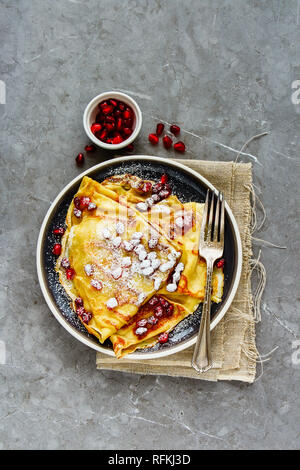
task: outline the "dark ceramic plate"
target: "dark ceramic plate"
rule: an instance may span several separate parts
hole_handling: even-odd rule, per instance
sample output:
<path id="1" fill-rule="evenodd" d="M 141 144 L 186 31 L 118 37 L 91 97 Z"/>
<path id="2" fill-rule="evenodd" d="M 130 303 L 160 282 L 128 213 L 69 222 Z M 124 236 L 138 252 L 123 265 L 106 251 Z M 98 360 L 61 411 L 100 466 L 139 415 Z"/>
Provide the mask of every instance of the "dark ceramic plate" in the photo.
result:
<path id="1" fill-rule="evenodd" d="M 65 187 L 52 204 L 43 222 L 40 232 L 37 249 L 37 266 L 40 285 L 46 301 L 51 310 L 60 323 L 74 336 L 82 342 L 99 351 L 112 355 L 114 355 L 109 339 L 102 346 L 96 338 L 87 332 L 71 308 L 69 298 L 59 282 L 57 274 L 54 269 L 56 260 L 52 253 L 52 247 L 56 240 L 52 233 L 54 227 L 63 225 L 69 205 L 81 182 L 83 176 L 86 175 L 100 182 L 111 175 L 129 173 L 136 175 L 144 179 L 159 180 L 162 173 L 167 173 L 173 192 L 183 202 L 193 201 L 204 202 L 206 194 L 208 188 L 217 191 L 205 178 L 187 167 L 176 162 L 157 157 L 137 156 L 130 156 L 113 159 L 95 166 L 78 176 Z M 228 205 L 226 203 L 225 236 L 224 254 L 225 262 L 225 273 L 224 292 L 222 302 L 218 304 L 212 304 L 211 321 L 212 330 L 225 314 L 233 299 L 238 285 L 241 271 L 242 257 L 240 236 L 236 222 Z M 144 350 L 139 350 L 131 354 L 131 358 L 139 359 L 154 358 L 174 353 L 195 343 L 201 317 L 201 304 L 196 312 L 179 323 L 170 334 L 168 342 L 163 345 L 158 344 L 151 348 Z"/>

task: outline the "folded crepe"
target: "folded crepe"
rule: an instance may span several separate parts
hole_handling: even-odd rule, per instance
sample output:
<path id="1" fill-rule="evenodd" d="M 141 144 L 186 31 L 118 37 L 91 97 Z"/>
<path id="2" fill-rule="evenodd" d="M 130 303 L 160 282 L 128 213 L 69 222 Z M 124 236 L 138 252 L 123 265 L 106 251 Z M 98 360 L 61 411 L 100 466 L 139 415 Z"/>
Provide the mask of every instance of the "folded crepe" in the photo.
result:
<path id="1" fill-rule="evenodd" d="M 155 182 L 142 180 L 135 175 L 115 175 L 99 183 L 88 177 L 84 177 L 77 193 L 70 204 L 66 219 L 66 230 L 62 239 L 62 251 L 56 265 L 60 281 L 72 301 L 72 305 L 87 330 L 98 338 L 102 344 L 109 337 L 117 357 L 121 357 L 139 348 L 150 347 L 158 341 L 164 342 L 168 333 L 184 318 L 195 311 L 204 298 L 206 275 L 206 262 L 198 255 L 198 249 L 203 205 L 195 202 L 181 203 L 176 196 L 170 194 L 156 203 L 151 191 Z M 223 268 L 214 268 L 212 301 L 221 302 L 223 290 Z"/>

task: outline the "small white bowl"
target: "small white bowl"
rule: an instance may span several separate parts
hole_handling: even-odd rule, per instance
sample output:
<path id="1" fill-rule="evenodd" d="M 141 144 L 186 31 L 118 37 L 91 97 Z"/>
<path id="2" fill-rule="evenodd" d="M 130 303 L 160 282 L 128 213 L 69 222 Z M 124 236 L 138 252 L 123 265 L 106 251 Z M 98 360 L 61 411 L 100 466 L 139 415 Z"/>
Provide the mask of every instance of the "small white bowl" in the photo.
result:
<path id="1" fill-rule="evenodd" d="M 129 96 L 123 93 L 114 91 L 109 91 L 100 94 L 92 99 L 89 103 L 85 109 L 83 116 L 83 125 L 86 133 L 88 137 L 93 143 L 102 148 L 109 150 L 117 150 L 126 147 L 134 141 L 138 135 L 140 131 L 142 124 L 142 114 L 140 109 L 137 103 Z M 103 101 L 110 99 L 118 99 L 128 105 L 132 109 L 134 114 L 133 131 L 131 135 L 127 139 L 122 142 L 118 144 L 108 144 L 103 142 L 96 137 L 91 131 L 91 126 L 95 121 L 96 116 L 99 111 L 98 104 Z"/>

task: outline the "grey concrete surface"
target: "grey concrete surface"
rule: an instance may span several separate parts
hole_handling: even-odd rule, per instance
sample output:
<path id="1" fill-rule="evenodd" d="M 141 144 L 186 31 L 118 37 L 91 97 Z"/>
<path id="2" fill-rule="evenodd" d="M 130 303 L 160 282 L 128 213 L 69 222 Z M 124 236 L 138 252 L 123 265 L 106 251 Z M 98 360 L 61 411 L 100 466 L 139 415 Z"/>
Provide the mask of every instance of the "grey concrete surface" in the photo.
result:
<path id="1" fill-rule="evenodd" d="M 300 104 L 292 102 L 292 83 L 300 78 L 300 2 L 279 0 L 200 0 L 106 0 L 0 0 L 1 80 L 6 85 L 6 104 L 0 104 L 1 211 L 0 394 L 0 447 L 4 449 L 152 449 L 280 449 L 299 449 L 300 386 L 299 267 L 299 140 Z M 95 353 L 75 340 L 59 325 L 46 306 L 38 284 L 35 265 L 35 250 L 39 227 L 50 204 L 61 188 L 80 172 L 74 163 L 74 157 L 88 143 L 82 126 L 82 113 L 87 102 L 99 92 L 110 89 L 125 90 L 139 102 L 145 119 L 134 153 L 155 154 L 174 159 L 174 153 L 148 145 L 147 136 L 159 119 L 178 122 L 184 130 L 182 137 L 187 146 L 186 158 L 229 161 L 235 158 L 243 143 L 254 135 L 268 130 L 269 135 L 251 143 L 241 161 L 252 161 L 256 188 L 267 212 L 267 221 L 256 236 L 288 248 L 281 250 L 263 246 L 261 255 L 269 278 L 262 303 L 262 322 L 257 327 L 257 345 L 262 356 L 278 346 L 253 385 L 238 383 L 211 383 L 177 378 L 155 377 L 95 371 Z M 109 157 L 100 151 L 86 160 L 85 169 Z M 262 244 L 255 241 L 255 254 Z"/>

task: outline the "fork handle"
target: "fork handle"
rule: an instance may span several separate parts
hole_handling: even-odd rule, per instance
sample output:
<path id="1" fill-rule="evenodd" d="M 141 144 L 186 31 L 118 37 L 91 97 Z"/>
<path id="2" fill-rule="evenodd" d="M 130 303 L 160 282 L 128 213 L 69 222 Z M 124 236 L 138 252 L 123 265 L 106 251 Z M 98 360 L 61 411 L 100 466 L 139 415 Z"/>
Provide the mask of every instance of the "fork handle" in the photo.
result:
<path id="1" fill-rule="evenodd" d="M 210 321 L 211 299 L 212 280 L 213 266 L 213 260 L 207 260 L 207 274 L 205 292 L 205 296 L 202 311 L 201 321 L 200 325 L 197 339 L 196 344 L 194 350 L 192 362 L 192 367 L 199 372 L 204 372 L 212 368 L 211 350 L 210 335 Z"/>

